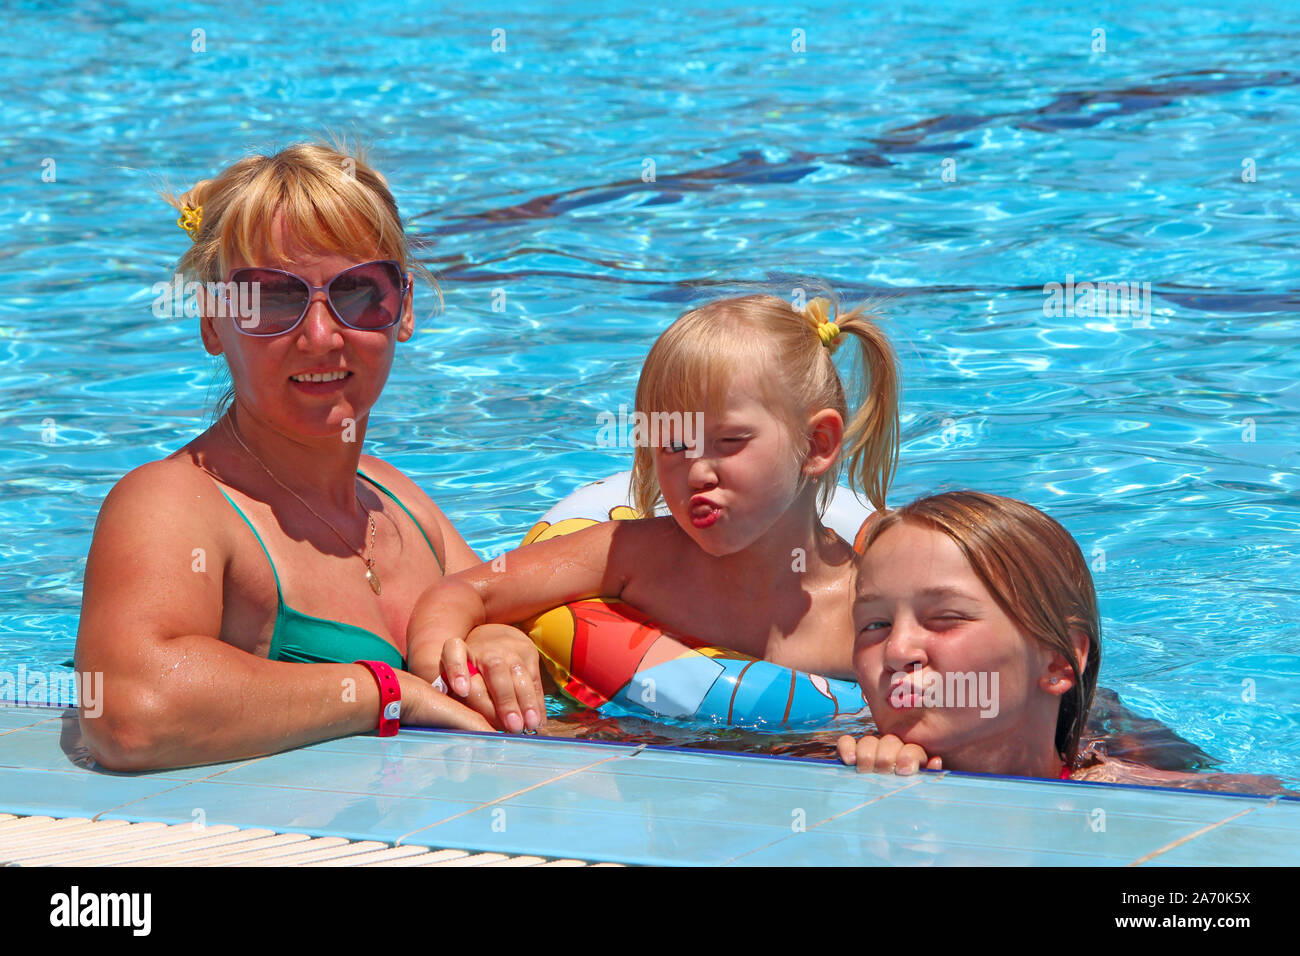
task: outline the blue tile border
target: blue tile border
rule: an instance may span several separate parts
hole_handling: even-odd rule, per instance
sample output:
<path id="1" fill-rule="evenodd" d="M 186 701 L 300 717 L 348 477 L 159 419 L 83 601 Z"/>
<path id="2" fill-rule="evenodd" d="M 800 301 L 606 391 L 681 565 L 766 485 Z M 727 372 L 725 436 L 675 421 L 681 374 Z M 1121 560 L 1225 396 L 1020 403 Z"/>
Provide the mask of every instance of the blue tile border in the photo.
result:
<path id="1" fill-rule="evenodd" d="M 1219 797 L 1263 801 L 1282 800 L 1300 803 L 1300 794 L 1267 795 L 1144 784 L 1119 783 L 1079 780 L 1063 780 L 949 770 L 921 770 L 919 774 L 951 777 L 955 779 L 996 780 L 1034 786 L 1057 787 L 1098 787 L 1106 789 L 1146 790 L 1181 795 Z M 834 759 L 687 747 L 673 745 L 633 744 L 615 741 L 533 735 L 517 739 L 620 748 L 641 747 L 648 751 L 685 754 L 693 757 L 706 756 L 724 756 L 752 760 L 798 763 L 848 770 Z M 496 737 L 500 735 L 483 732 L 421 728 L 403 728 L 402 733 Z"/>
<path id="2" fill-rule="evenodd" d="M 903 777 L 858 774 L 834 761 L 600 741 L 406 729 L 390 739 L 360 734 L 265 757 L 174 771 L 122 774 L 95 768 L 75 746 L 76 724 L 61 707 L 0 710 L 0 812 L 186 823 L 198 807 L 207 821 L 394 843 L 635 863 L 702 865 L 1148 865 L 1300 864 L 1300 799 L 1133 785 L 1045 780 L 943 771 Z M 1084 814 L 1099 805 L 1109 817 L 1109 828 L 1089 833 Z"/>

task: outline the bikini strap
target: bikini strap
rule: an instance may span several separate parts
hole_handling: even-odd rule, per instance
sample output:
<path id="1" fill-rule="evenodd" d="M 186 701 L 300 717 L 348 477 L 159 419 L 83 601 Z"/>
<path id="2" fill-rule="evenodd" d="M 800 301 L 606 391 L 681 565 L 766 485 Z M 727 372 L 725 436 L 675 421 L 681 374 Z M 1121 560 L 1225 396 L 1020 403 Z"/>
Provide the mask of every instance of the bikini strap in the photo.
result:
<path id="1" fill-rule="evenodd" d="M 222 494 L 253 533 L 267 558 L 274 575 L 280 604 L 283 605 L 282 591 L 277 572 L 268 550 L 260 536 L 251 522 L 229 495 L 217 484 L 217 490 Z"/>
<path id="2" fill-rule="evenodd" d="M 377 481 L 358 471 L 359 476 L 377 487 L 396 502 L 400 508 L 407 513 L 424 538 L 438 564 L 440 571 L 445 574 L 445 567 L 434 546 L 418 520 L 392 492 Z M 249 519 L 233 500 L 225 492 L 214 479 L 213 484 L 226 499 L 253 533 L 264 553 L 273 572 L 277 588 L 277 592 L 282 601 L 282 590 L 276 569 L 264 542 Z"/>
<path id="3" fill-rule="evenodd" d="M 406 512 L 421 533 L 433 554 L 441 572 L 445 574 L 445 567 L 434 546 L 420 523 L 399 498 L 383 485 L 358 470 L 358 475 L 375 486 L 395 501 L 402 510 Z"/>

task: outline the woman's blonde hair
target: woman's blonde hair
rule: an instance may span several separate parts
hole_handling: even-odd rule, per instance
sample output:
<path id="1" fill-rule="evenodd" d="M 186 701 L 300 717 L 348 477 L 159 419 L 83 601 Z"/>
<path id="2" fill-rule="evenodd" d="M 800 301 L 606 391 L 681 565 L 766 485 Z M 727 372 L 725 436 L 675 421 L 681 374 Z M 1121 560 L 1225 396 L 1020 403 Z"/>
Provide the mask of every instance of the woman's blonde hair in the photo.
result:
<path id="1" fill-rule="evenodd" d="M 902 522 L 941 531 L 954 541 L 992 597 L 1020 632 L 1065 657 L 1075 675 L 1072 689 L 1061 697 L 1054 739 L 1057 750 L 1072 769 L 1077 761 L 1079 742 L 1095 693 L 1101 658 L 1101 627 L 1097 598 L 1090 570 L 1076 541 L 1064 527 L 1043 512 L 1022 501 L 975 491 L 952 491 L 919 499 L 897 510 L 873 515 L 859 533 L 856 549 L 863 555 L 883 532 Z M 1089 647 L 1086 663 L 1077 661 L 1070 632 L 1077 629 L 1088 637 Z"/>
<path id="2" fill-rule="evenodd" d="M 898 371 L 893 349 L 865 305 L 843 314 L 831 314 L 831 303 L 824 299 L 813 300 L 804 311 L 773 295 L 749 295 L 716 301 L 681 315 L 655 342 L 641 372 L 635 399 L 636 410 L 645 414 L 700 411 L 717 414 L 724 403 L 730 385 L 741 373 L 755 373 L 767 407 L 786 423 L 798 449 L 806 449 L 809 416 L 823 409 L 835 409 L 845 422 L 843 453 L 817 480 L 819 514 L 824 512 L 847 456 L 850 485 L 881 510 L 898 461 Z M 654 466 L 654 449 L 641 444 L 635 449 L 632 486 L 634 504 L 644 514 L 651 514 L 662 496 Z M 849 338 L 858 344 L 862 398 L 851 409 L 840 377 L 831 356 Z M 828 318 L 839 330 L 833 339 L 824 326 Z"/>
<path id="3" fill-rule="evenodd" d="M 217 282 L 225 280 L 232 262 L 286 261 L 286 251 L 278 245 L 273 224 L 277 214 L 282 216 L 284 230 L 299 244 L 315 251 L 393 260 L 429 281 L 437 292 L 436 279 L 414 256 L 395 201 L 384 178 L 368 164 L 363 147 L 299 142 L 272 155 L 254 154 L 241 159 L 211 179 L 201 181 L 180 195 L 165 190 L 162 197 L 192 223 L 197 209 L 198 226 L 190 229 L 192 242 L 175 267 L 185 282 Z M 214 419 L 223 415 L 235 395 L 231 386 L 218 404 Z"/>

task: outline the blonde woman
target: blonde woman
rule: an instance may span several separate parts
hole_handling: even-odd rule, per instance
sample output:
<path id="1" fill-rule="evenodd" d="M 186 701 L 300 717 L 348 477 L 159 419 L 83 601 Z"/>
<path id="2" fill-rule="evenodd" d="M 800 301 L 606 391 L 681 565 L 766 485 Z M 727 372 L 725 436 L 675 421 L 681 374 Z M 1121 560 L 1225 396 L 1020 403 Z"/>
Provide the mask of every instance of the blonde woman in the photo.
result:
<path id="1" fill-rule="evenodd" d="M 168 457 L 136 468 L 118 482 L 102 505 L 89 555 L 76 654 L 77 670 L 104 673 L 103 715 L 82 714 L 82 732 L 92 756 L 109 769 L 149 769 L 236 759 L 364 731 L 395 732 L 398 723 L 490 731 L 485 711 L 507 730 L 535 729 L 546 716 L 536 652 L 526 637 L 512 628 L 482 628 L 469 638 L 492 646 L 494 667 L 475 683 L 474 708 L 448 697 L 404 670 L 409 621 L 417 598 L 433 579 L 475 566 L 480 561 L 435 503 L 407 475 L 363 451 L 366 428 L 391 370 L 397 345 L 413 335 L 412 273 L 428 274 L 411 256 L 394 199 L 384 180 L 364 159 L 327 146 L 302 144 L 269 156 L 251 155 L 173 200 L 192 243 L 178 264 L 183 280 L 199 284 L 199 329 L 205 350 L 225 358 L 233 383 L 224 412 L 214 426 Z"/>

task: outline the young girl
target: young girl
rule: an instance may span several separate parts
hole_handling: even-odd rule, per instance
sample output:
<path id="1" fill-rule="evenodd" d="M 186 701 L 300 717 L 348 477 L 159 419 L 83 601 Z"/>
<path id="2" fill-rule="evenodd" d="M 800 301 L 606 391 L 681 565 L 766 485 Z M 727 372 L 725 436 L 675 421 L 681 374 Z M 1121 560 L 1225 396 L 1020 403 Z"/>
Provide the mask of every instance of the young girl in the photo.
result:
<path id="1" fill-rule="evenodd" d="M 837 744 L 842 761 L 864 771 L 911 773 L 920 768 L 1068 779 L 1282 792 L 1275 778 L 1169 772 L 1079 751 L 1079 741 L 1096 690 L 1101 654 L 1099 608 L 1089 568 L 1076 542 L 1060 524 L 1026 503 L 990 494 L 962 490 L 922 498 L 900 509 L 873 516 L 864 534 L 856 587 L 854 669 L 881 736 L 842 737 Z"/>
<path id="2" fill-rule="evenodd" d="M 851 677 L 853 548 L 819 521 L 846 457 L 850 481 L 882 509 L 898 454 L 897 368 L 889 343 L 872 318 L 859 309 L 831 320 L 826 299 L 816 299 L 802 312 L 778 297 L 756 295 L 717 301 L 683 315 L 659 337 L 646 360 L 636 392 L 636 410 L 671 422 L 704 421 L 701 435 L 685 427 L 635 451 L 633 490 L 638 511 L 650 516 L 661 497 L 671 516 L 608 522 L 510 552 L 502 562 L 448 577 L 423 594 L 411 618 L 408 659 L 412 672 L 434 680 L 443 666 L 451 689 L 464 696 L 470 686 L 459 641 L 484 622 L 513 623 L 559 605 L 594 596 L 620 598 L 670 629 L 789 667 L 830 676 Z M 851 411 L 831 356 L 847 339 L 856 342 L 867 384 L 866 399 Z M 500 671 L 489 653 L 475 662 Z"/>

